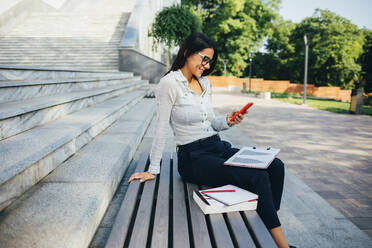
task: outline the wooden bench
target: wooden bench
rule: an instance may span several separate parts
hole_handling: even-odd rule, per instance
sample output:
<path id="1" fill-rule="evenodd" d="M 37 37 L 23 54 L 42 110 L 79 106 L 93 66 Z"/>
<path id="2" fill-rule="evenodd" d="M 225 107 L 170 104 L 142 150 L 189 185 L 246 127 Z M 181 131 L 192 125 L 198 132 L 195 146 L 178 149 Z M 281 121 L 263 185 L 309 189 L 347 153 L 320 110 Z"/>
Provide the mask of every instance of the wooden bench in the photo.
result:
<path id="1" fill-rule="evenodd" d="M 277 247 L 271 236 L 256 211 L 244 211 L 220 214 L 204 215 L 192 198 L 193 190 L 203 189 L 208 187 L 184 182 L 177 170 L 177 153 L 164 153 L 162 159 L 161 172 L 156 179 L 141 183 L 137 180 L 131 182 L 116 218 L 106 245 L 107 248 L 126 247 L 157 247 L 162 248 L 173 247 L 177 248 L 188 247 L 200 247 L 204 248 L 213 247 L 262 247 L 266 248 Z M 148 154 L 141 154 L 136 166 L 136 172 L 146 171 L 149 163 Z"/>

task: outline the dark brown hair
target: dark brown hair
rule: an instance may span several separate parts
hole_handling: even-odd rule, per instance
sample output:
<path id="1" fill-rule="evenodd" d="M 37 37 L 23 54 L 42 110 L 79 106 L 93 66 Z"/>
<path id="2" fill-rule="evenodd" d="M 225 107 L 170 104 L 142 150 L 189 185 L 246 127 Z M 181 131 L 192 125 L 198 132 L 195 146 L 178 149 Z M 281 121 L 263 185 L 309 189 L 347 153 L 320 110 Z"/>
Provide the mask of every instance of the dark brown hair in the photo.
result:
<path id="1" fill-rule="evenodd" d="M 210 38 L 204 34 L 198 32 L 194 32 L 187 37 L 182 43 L 179 50 L 177 55 L 169 71 L 164 74 L 165 77 L 169 72 L 174 71 L 182 68 L 185 64 L 188 57 L 206 48 L 211 48 L 215 51 L 212 59 L 214 63 L 210 63 L 210 68 L 203 72 L 202 76 L 206 76 L 210 74 L 214 70 L 218 56 L 217 48 L 216 47 L 216 43 Z"/>

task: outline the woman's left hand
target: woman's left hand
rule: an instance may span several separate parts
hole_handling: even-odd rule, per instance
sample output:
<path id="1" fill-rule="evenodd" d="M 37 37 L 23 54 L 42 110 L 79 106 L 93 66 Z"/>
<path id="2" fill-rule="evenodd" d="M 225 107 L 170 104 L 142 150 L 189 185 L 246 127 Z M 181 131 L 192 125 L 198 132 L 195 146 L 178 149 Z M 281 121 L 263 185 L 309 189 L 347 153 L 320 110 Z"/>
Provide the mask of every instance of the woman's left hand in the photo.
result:
<path id="1" fill-rule="evenodd" d="M 231 124 L 235 124 L 235 125 L 240 123 L 244 118 L 244 115 L 243 114 L 239 114 L 234 120 L 234 121 L 231 122 L 230 120 L 235 114 L 239 112 L 238 110 L 234 110 L 228 115 L 227 119 L 227 123 Z M 246 114 L 248 112 L 247 110 Z"/>

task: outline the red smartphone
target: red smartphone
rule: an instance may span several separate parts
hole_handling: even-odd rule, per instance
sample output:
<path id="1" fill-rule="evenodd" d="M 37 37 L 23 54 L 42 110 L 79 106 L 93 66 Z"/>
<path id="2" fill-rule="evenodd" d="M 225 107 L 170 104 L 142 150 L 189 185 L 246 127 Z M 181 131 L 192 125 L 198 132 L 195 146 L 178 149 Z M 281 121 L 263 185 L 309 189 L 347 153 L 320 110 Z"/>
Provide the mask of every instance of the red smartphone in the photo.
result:
<path id="1" fill-rule="evenodd" d="M 234 121 L 235 118 L 240 114 L 245 114 L 248 109 L 255 103 L 252 102 L 250 102 L 244 106 L 241 110 L 230 119 L 231 122 Z"/>

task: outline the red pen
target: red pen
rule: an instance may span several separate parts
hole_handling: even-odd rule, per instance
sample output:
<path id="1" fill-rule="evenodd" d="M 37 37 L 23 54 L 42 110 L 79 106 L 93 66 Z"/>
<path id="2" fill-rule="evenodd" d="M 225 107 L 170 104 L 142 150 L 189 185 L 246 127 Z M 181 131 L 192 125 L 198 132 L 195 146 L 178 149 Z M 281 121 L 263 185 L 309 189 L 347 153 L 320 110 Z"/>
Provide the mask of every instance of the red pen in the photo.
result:
<path id="1" fill-rule="evenodd" d="M 210 193 L 225 192 L 235 192 L 235 190 L 213 190 L 207 191 L 209 190 L 205 191 L 200 191 L 203 193 Z"/>

